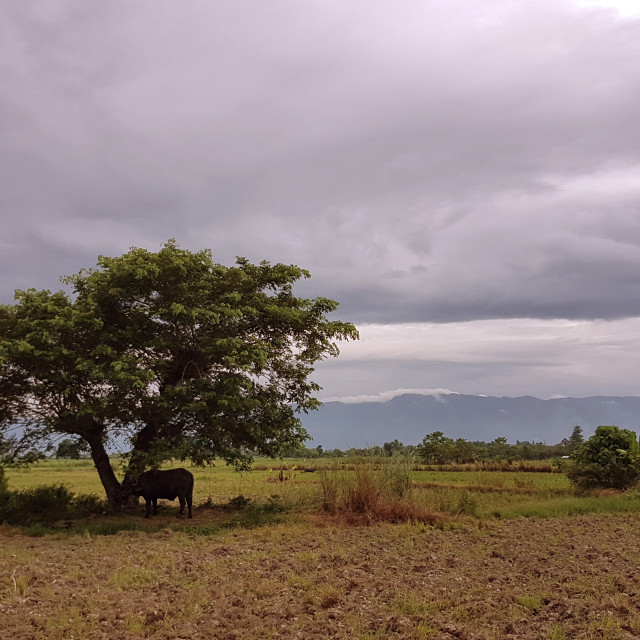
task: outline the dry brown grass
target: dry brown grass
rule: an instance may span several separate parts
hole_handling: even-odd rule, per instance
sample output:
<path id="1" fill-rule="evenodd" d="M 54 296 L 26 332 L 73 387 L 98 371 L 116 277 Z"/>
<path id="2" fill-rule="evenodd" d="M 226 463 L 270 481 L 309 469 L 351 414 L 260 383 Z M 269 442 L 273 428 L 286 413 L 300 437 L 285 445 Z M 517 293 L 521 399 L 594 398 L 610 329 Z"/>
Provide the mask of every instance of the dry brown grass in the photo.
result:
<path id="1" fill-rule="evenodd" d="M 562 473 L 561 469 L 554 463 L 546 460 L 540 461 L 517 461 L 500 460 L 496 461 L 481 461 L 466 463 L 424 464 L 417 462 L 413 464 L 413 469 L 417 471 L 481 472 L 486 471 L 498 472 L 545 473 Z M 323 458 L 312 461 L 286 461 L 273 463 L 255 462 L 252 467 L 254 471 L 270 471 L 281 470 L 288 471 L 295 470 L 300 472 L 309 471 L 309 472 L 335 470 L 352 471 L 358 468 L 364 461 L 379 467 L 389 462 L 393 458 L 382 458 L 375 462 L 378 459 L 374 457 L 357 459 L 353 458 Z"/>
<path id="2" fill-rule="evenodd" d="M 541 490 L 541 488 L 535 485 L 527 486 L 495 486 L 488 484 L 476 484 L 471 483 L 463 485 L 465 490 L 480 493 L 500 493 L 516 495 L 533 495 L 541 493 L 542 490 L 547 494 L 551 494 L 556 493 L 560 495 L 567 493 L 566 489 L 547 489 Z M 415 486 L 424 489 L 440 489 L 444 488 L 459 489 L 461 483 L 425 482 L 415 482 Z M 621 495 L 624 493 L 619 491 L 616 493 L 598 493 L 599 496 Z M 596 495 L 592 491 L 590 495 Z"/>
<path id="3" fill-rule="evenodd" d="M 16 640 L 59 640 L 78 637 L 86 640 L 284 638 L 370 639 L 375 638 L 431 638 L 441 640 L 530 640 L 553 639 L 630 640 L 640 637 L 640 592 L 636 576 L 637 516 L 595 516 L 546 520 L 524 519 L 450 529 L 421 525 L 336 526 L 336 517 L 318 513 L 297 522 L 247 530 L 224 531 L 212 536 L 196 535 L 204 514 L 198 513 L 191 524 L 193 534 L 166 529 L 156 533 L 124 532 L 109 537 L 63 536 L 27 537 L 8 527 L 0 527 L 0 605 L 2 636 Z"/>
<path id="4" fill-rule="evenodd" d="M 400 461 L 394 465 L 381 465 L 374 462 L 356 465 L 353 471 L 348 474 L 334 471 L 321 473 L 322 509 L 332 515 L 340 515 L 343 520 L 352 523 L 378 523 L 382 522 L 397 523 L 419 523 L 432 524 L 443 521 L 443 516 L 435 513 L 422 504 L 411 499 L 412 487 L 410 461 Z"/>
<path id="5" fill-rule="evenodd" d="M 435 513 L 422 505 L 397 499 L 379 499 L 365 510 L 359 511 L 346 511 L 342 513 L 344 521 L 354 524 L 403 523 L 419 523 L 433 525 L 451 521 L 450 517 L 444 514 Z"/>
<path id="6" fill-rule="evenodd" d="M 436 465 L 426 464 L 415 464 L 414 470 L 427 471 L 470 472 L 499 472 L 544 473 L 562 473 L 561 469 L 554 463 L 547 461 L 508 461 L 481 461 L 470 463 L 456 463 Z"/>

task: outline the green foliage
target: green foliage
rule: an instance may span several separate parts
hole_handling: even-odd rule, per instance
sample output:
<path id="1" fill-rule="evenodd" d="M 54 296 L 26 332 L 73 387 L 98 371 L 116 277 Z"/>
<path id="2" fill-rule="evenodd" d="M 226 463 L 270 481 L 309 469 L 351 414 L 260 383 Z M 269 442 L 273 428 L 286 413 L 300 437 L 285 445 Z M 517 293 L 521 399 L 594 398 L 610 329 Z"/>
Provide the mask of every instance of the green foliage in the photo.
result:
<path id="1" fill-rule="evenodd" d="M 630 487 L 636 483 L 640 474 L 640 451 L 637 440 L 636 434 L 632 431 L 614 426 L 600 426 L 589 440 L 578 446 L 573 455 L 574 465 L 567 472 L 568 477 L 579 489 L 584 490 L 596 488 L 606 488 L 625 489 Z"/>
<path id="2" fill-rule="evenodd" d="M 383 446 L 384 455 L 391 457 L 392 456 L 401 456 L 406 454 L 406 447 L 398 440 L 396 439 L 391 442 L 385 442 Z"/>
<path id="3" fill-rule="evenodd" d="M 384 483 L 387 494 L 391 497 L 403 498 L 411 493 L 413 481 L 413 473 L 414 461 L 412 456 L 406 456 L 402 457 L 394 456 L 390 463 L 381 466 L 384 474 Z"/>
<path id="4" fill-rule="evenodd" d="M 352 448 L 346 451 L 335 449 L 318 452 L 318 448 L 312 449 L 301 446 L 284 449 L 281 455 L 284 458 L 334 458 L 346 457 L 351 458 L 377 456 L 399 457 L 419 456 L 425 464 L 470 464 L 480 462 L 498 463 L 503 462 L 514 463 L 520 461 L 538 461 L 555 459 L 554 466 L 559 466 L 561 457 L 570 455 L 584 440 L 581 426 L 575 426 L 569 438 L 565 438 L 557 444 L 547 444 L 542 442 L 518 441 L 514 444 L 508 443 L 506 437 L 499 437 L 490 442 L 478 441 L 469 441 L 463 438 L 453 439 L 445 436 L 443 432 L 438 431 L 427 434 L 420 445 L 406 445 L 396 439 L 391 442 L 385 442 L 382 447 L 377 445 L 366 448 Z"/>
<path id="5" fill-rule="evenodd" d="M 82 517 L 92 513 L 98 513 L 104 510 L 104 503 L 93 495 L 76 495 L 63 485 L 56 485 L 41 486 L 20 491 L 7 491 L 0 493 L 0 522 L 24 525 L 51 525 L 56 522 Z"/>
<path id="6" fill-rule="evenodd" d="M 64 438 L 59 444 L 56 451 L 56 458 L 71 459 L 75 460 L 80 459 L 82 455 L 88 451 L 87 443 L 81 439 Z"/>
<path id="7" fill-rule="evenodd" d="M 574 426 L 571 436 L 567 439 L 563 439 L 562 443 L 565 448 L 567 456 L 573 454 L 580 445 L 584 442 L 583 431 L 580 426 Z"/>
<path id="8" fill-rule="evenodd" d="M 257 266 L 240 257 L 233 268 L 214 263 L 210 251 L 189 252 L 170 240 L 156 253 L 136 248 L 117 258 L 100 256 L 97 267 L 64 279 L 74 290 L 73 298 L 62 292 L 17 291 L 15 305 L 0 307 L 0 427 L 18 423 L 24 428 L 16 451 L 49 444 L 60 434 L 79 437 L 90 449 L 111 505 L 120 500 L 121 488 L 108 461 L 106 446 L 118 436 L 128 436 L 131 446 L 130 475 L 175 457 L 203 464 L 219 457 L 242 468 L 247 467 L 254 453 L 275 457 L 285 448 L 298 448 L 307 437 L 297 414 L 317 408 L 319 386 L 309 379 L 316 361 L 339 354 L 337 341 L 358 338 L 354 325 L 326 318 L 338 305 L 327 298 L 304 299 L 293 296 L 293 283 L 310 275 L 298 266 L 261 262 Z"/>
<path id="9" fill-rule="evenodd" d="M 455 459 L 455 443 L 453 439 L 444 436 L 443 432 L 439 431 L 435 431 L 426 435 L 423 440 L 419 448 L 419 453 L 427 463 L 440 464 L 445 464 Z"/>
<path id="10" fill-rule="evenodd" d="M 570 437 L 564 439 L 559 443 L 554 445 L 525 441 L 518 441 L 514 444 L 509 444 L 505 437 L 499 437 L 490 442 L 476 441 L 468 441 L 463 438 L 453 439 L 445 436 L 440 430 L 427 434 L 418 448 L 417 452 L 427 464 L 466 464 L 478 461 L 504 461 L 513 462 L 521 460 L 546 460 L 571 454 L 583 441 L 582 430 L 581 426 L 575 426 Z"/>
<path id="11" fill-rule="evenodd" d="M 473 492 L 467 491 L 463 491 L 459 499 L 457 506 L 457 513 L 474 516 L 478 514 L 479 502 L 477 496 Z"/>
<path id="12" fill-rule="evenodd" d="M 1 498 L 2 500 L 1 495 L 2 496 L 7 493 L 8 489 L 8 482 L 6 477 L 5 474 L 4 468 L 0 466 L 0 500 Z"/>

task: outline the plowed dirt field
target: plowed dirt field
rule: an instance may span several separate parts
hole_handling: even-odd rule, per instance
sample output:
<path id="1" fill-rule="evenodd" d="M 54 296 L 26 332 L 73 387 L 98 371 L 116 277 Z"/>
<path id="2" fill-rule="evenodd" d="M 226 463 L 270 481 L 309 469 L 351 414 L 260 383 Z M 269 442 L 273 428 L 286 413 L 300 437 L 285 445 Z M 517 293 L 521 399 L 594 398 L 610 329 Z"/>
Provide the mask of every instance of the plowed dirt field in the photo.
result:
<path id="1" fill-rule="evenodd" d="M 122 532 L 112 536 L 89 537 L 62 535 L 27 537 L 10 528 L 0 528 L 0 637 L 14 639 L 115 639 L 354 638 L 518 639 L 523 640 L 593 638 L 612 640 L 640 638 L 640 520 L 635 516 L 611 515 L 539 520 L 492 521 L 485 525 L 469 519 L 461 528 L 442 529 L 416 525 L 344 526 L 321 517 L 306 517 L 303 521 L 245 530 L 233 530 L 209 536 L 165 530 L 156 533 Z"/>

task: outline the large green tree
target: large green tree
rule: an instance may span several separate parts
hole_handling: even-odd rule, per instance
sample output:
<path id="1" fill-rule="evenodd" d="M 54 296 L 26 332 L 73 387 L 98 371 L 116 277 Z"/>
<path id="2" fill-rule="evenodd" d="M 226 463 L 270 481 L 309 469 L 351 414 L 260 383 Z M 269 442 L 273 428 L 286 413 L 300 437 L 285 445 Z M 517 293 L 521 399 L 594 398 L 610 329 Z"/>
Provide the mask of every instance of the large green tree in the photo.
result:
<path id="1" fill-rule="evenodd" d="M 576 448 L 572 455 L 574 465 L 567 472 L 568 477 L 579 489 L 586 490 L 600 487 L 607 488 L 626 489 L 637 483 L 640 476 L 640 449 L 635 432 L 612 425 L 600 426 L 596 429 L 595 434 Z"/>
<path id="2" fill-rule="evenodd" d="M 253 452 L 275 457 L 284 448 L 300 445 L 307 437 L 298 415 L 320 405 L 315 396 L 320 387 L 310 379 L 316 361 L 339 354 L 337 341 L 358 338 L 354 325 L 326 317 L 339 306 L 328 298 L 305 299 L 294 296 L 291 285 L 310 274 L 297 266 L 264 262 L 255 265 L 240 257 L 233 268 L 214 263 L 210 251 L 189 252 L 170 240 L 156 253 L 135 247 L 120 257 L 99 257 L 97 267 L 64 279 L 73 292 L 16 291 L 16 304 L 0 307 L 0 426 L 14 430 L 14 456 L 26 455 L 63 434 L 82 438 L 90 451 L 112 509 L 116 509 L 130 489 L 131 479 L 143 469 L 173 457 L 204 463 L 219 458 L 239 466 L 248 466 Z M 117 438 L 127 438 L 132 450 L 123 483 L 119 483 L 106 452 Z"/>

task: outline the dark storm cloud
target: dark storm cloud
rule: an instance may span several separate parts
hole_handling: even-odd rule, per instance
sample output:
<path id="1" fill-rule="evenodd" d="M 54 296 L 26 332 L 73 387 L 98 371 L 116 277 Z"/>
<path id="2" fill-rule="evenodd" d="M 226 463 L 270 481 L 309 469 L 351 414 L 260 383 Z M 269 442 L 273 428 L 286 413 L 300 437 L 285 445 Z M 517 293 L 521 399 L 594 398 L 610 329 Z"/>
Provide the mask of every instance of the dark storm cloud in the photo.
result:
<path id="1" fill-rule="evenodd" d="M 217 260 L 230 264 L 236 255 L 301 264 L 313 273 L 301 291 L 340 299 L 342 316 L 358 322 L 437 321 L 509 317 L 613 318 L 640 315 L 640 184 L 640 129 L 636 121 L 640 92 L 640 20 L 617 20 L 613 11 L 579 9 L 568 2 L 306 2 L 200 2 L 73 2 L 5 3 L 0 16 L 0 109 L 4 130 L 0 151 L 1 211 L 0 299 L 8 302 L 15 287 L 58 287 L 57 277 L 94 264 L 97 254 L 119 254 L 133 245 L 156 249 L 171 236 L 190 249 L 211 247 Z"/>

